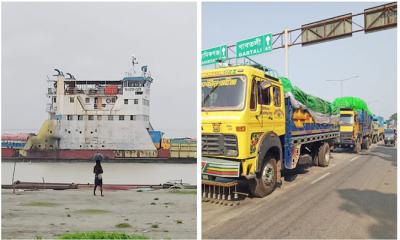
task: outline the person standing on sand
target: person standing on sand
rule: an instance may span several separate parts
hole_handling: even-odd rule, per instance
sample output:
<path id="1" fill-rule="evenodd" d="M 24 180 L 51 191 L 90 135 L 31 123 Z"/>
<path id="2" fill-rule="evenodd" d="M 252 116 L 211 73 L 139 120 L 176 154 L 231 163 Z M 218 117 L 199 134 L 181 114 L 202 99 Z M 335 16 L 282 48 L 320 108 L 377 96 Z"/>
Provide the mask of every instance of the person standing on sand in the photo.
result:
<path id="1" fill-rule="evenodd" d="M 103 170 L 100 162 L 102 161 L 96 156 L 95 158 L 96 162 L 96 166 L 95 164 L 93 172 L 95 175 L 95 182 L 94 189 L 93 193 L 95 197 L 96 195 L 96 191 L 98 185 L 100 188 L 102 198 L 103 196 L 103 183 L 102 178 Z"/>

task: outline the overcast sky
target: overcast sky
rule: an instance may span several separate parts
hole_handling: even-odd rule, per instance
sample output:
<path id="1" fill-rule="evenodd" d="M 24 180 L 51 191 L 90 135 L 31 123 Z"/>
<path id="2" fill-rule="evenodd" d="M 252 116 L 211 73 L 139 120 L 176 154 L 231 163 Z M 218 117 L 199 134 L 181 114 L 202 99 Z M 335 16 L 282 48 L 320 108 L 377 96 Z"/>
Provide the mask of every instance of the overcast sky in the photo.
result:
<path id="1" fill-rule="evenodd" d="M 344 79 L 356 75 L 360 78 L 350 80 L 344 83 L 344 95 L 360 97 L 367 102 L 372 112 L 387 117 L 396 112 L 397 56 L 397 28 L 366 34 L 362 32 L 356 33 L 351 37 L 343 39 L 304 47 L 298 46 L 291 47 L 289 51 L 289 77 L 293 83 L 308 93 L 318 96 L 330 101 L 340 96 L 340 88 L 338 82 L 327 82 L 326 80 Z M 226 44 L 234 44 L 238 41 L 270 33 L 282 32 L 284 28 L 294 29 L 308 23 L 349 13 L 360 13 L 366 8 L 384 4 L 371 2 L 365 3 L 309 3 L 259 3 L 204 3 L 202 10 L 202 48 L 206 49 Z M 280 75 L 284 75 L 284 49 L 279 49 L 269 53 L 252 57 L 259 62 L 269 67 L 277 70 Z M 359 24 L 363 25 L 363 21 L 360 17 L 353 20 Z"/>
<path id="2" fill-rule="evenodd" d="M 58 68 L 65 72 L 70 72 L 78 79 L 122 79 L 127 71 L 131 70 L 131 55 L 138 57 L 139 65 L 148 65 L 154 79 L 151 89 L 151 102 L 150 119 L 154 129 L 164 131 L 169 137 L 196 137 L 196 3 L 2 3 L 2 132 L 9 132 L 38 130 L 48 115 L 45 109 L 48 100 L 45 94 L 47 90 L 46 76 L 54 74 L 53 69 Z M 141 68 L 137 67 L 137 73 Z"/>

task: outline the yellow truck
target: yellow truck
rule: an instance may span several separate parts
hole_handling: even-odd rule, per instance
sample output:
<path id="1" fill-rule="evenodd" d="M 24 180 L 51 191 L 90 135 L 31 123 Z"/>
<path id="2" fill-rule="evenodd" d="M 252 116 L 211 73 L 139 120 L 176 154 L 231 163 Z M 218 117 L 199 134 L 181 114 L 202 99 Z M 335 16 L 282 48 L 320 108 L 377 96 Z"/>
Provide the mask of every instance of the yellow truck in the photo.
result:
<path id="1" fill-rule="evenodd" d="M 384 118 L 380 116 L 374 115 L 373 118 L 373 143 L 377 143 L 377 142 L 385 140 L 384 139 Z"/>
<path id="2" fill-rule="evenodd" d="M 340 136 L 339 141 L 335 142 L 335 147 L 346 148 L 352 149 L 355 153 L 359 153 L 363 149 L 368 149 L 372 142 L 373 133 L 372 124 L 372 118 L 367 111 L 363 110 L 355 110 L 351 108 L 342 108 L 340 111 Z"/>
<path id="3" fill-rule="evenodd" d="M 295 169 L 299 166 L 309 164 L 324 166 L 328 166 L 330 159 L 330 149 L 335 139 L 339 137 L 339 124 L 316 123 L 311 114 L 307 110 L 294 108 L 290 98 L 285 96 L 281 80 L 272 75 L 266 68 L 258 65 L 239 65 L 207 70 L 202 72 L 202 181 L 202 187 L 203 197 L 230 200 L 237 197 L 239 181 L 248 183 L 248 190 L 253 196 L 260 197 L 268 196 L 281 182 L 282 174 Z"/>

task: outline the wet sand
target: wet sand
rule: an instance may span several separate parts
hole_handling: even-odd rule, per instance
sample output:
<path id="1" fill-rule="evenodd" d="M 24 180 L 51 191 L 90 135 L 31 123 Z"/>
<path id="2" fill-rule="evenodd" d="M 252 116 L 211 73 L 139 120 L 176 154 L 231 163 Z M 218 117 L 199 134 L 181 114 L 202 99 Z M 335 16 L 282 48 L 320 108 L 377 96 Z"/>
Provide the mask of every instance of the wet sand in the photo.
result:
<path id="1" fill-rule="evenodd" d="M 178 180 L 182 179 L 183 183 L 196 184 L 196 164 L 150 163 L 101 163 L 104 171 L 103 175 L 104 183 L 113 184 L 161 184 L 171 180 Z M 75 163 L 39 162 L 16 162 L 14 181 L 15 180 L 34 182 L 47 182 L 70 183 L 93 183 L 94 178 L 93 171 L 94 163 L 83 162 Z M 1 167 L 1 173 L 2 184 L 12 184 L 12 179 L 14 163 L 8 162 L 2 162 Z"/>
<path id="2" fill-rule="evenodd" d="M 30 191 L 19 191 L 14 195 L 11 190 L 2 190 L 2 239 L 30 239 L 39 237 L 46 238 L 56 238 L 59 234 L 87 231 L 116 231 L 134 234 L 141 234 L 153 238 L 192 239 L 196 238 L 196 195 L 193 191 L 185 193 L 175 193 L 168 190 L 161 190 L 140 192 L 136 190 L 120 191 L 104 191 L 105 197 L 93 196 L 92 190 L 86 189 L 56 191 L 52 190 Z M 127 223 L 132 227 L 122 228 L 115 227 L 121 223 Z"/>

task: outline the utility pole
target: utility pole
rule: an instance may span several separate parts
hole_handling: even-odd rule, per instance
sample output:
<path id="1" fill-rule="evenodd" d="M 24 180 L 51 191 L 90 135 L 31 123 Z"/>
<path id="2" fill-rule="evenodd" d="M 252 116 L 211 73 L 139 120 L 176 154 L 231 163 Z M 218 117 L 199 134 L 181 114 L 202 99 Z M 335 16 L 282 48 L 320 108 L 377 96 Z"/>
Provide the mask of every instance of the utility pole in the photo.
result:
<path id="1" fill-rule="evenodd" d="M 327 80 L 325 81 L 332 82 L 340 82 L 340 96 L 343 97 L 343 82 L 353 79 L 360 77 L 357 75 L 355 76 L 349 77 L 349 78 L 334 80 Z"/>

